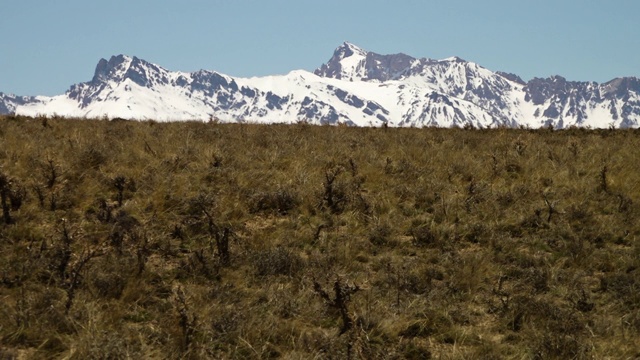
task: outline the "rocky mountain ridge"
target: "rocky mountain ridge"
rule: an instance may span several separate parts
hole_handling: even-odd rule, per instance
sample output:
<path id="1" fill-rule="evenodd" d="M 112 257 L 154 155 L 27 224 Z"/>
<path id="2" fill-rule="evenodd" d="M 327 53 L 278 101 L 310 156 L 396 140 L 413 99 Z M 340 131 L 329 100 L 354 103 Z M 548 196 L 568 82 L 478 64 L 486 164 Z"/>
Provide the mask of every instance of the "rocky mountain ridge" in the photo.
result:
<path id="1" fill-rule="evenodd" d="M 173 120 L 205 120 L 213 118 L 227 122 L 290 123 L 301 121 L 317 124 L 344 124 L 358 126 L 459 126 L 490 127 L 503 126 L 548 127 L 563 128 L 571 126 L 633 128 L 640 127 L 640 79 L 633 77 L 620 78 L 604 83 L 568 81 L 562 77 L 536 78 L 526 82 L 516 75 L 491 71 L 477 64 L 455 57 L 439 60 L 412 57 L 405 54 L 382 55 L 364 50 L 346 41 L 336 49 L 329 60 L 313 72 L 296 70 L 284 75 L 247 78 L 232 77 L 213 71 L 173 72 L 139 58 L 120 55 L 98 61 L 92 81 L 73 85 L 65 94 L 52 97 L 22 97 L 0 93 L 0 113 L 14 113 L 26 115 L 54 115 L 94 118 L 115 117 L 138 119 Z"/>

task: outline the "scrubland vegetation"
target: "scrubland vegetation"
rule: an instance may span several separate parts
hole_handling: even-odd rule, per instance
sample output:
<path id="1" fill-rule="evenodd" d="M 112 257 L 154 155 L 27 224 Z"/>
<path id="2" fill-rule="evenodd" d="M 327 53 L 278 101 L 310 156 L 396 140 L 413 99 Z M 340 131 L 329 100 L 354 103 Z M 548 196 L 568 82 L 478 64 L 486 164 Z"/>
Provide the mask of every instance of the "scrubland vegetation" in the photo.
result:
<path id="1" fill-rule="evenodd" d="M 0 119 L 0 358 L 137 359 L 269 358 L 300 359 L 629 359 L 640 356 L 640 132 L 636 130 L 410 129 L 196 123 L 171 123 L 4 117 Z"/>

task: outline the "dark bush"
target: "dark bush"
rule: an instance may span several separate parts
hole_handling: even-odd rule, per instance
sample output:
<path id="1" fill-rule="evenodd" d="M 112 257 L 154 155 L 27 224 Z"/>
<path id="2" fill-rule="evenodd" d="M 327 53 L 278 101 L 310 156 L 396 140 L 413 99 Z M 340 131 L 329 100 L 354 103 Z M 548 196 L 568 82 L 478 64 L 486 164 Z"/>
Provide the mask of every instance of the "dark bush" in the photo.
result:
<path id="1" fill-rule="evenodd" d="M 427 225 L 421 225 L 413 227 L 409 230 L 409 234 L 410 234 L 412 238 L 412 242 L 415 246 L 422 247 L 426 247 L 435 246 L 438 241 L 437 237 L 431 229 L 431 227 Z"/>
<path id="2" fill-rule="evenodd" d="M 386 224 L 381 224 L 376 226 L 370 231 L 369 236 L 369 240 L 372 244 L 380 246 L 386 245 L 390 245 L 392 232 L 390 226 Z"/>
<path id="3" fill-rule="evenodd" d="M 298 205 L 299 201 L 294 193 L 286 189 L 280 189 L 273 191 L 267 191 L 255 193 L 249 200 L 250 210 L 252 213 L 265 212 L 269 212 L 281 215 L 286 215 Z"/>
<path id="4" fill-rule="evenodd" d="M 288 249 L 280 246 L 274 248 L 257 252 L 254 256 L 253 262 L 255 269 L 256 276 L 270 276 L 277 275 L 294 276 L 298 275 L 305 265 L 301 257 Z"/>
<path id="5" fill-rule="evenodd" d="M 78 168 L 83 169 L 97 169 L 102 165 L 109 159 L 102 149 L 92 145 L 82 150 L 78 155 L 77 164 Z"/>

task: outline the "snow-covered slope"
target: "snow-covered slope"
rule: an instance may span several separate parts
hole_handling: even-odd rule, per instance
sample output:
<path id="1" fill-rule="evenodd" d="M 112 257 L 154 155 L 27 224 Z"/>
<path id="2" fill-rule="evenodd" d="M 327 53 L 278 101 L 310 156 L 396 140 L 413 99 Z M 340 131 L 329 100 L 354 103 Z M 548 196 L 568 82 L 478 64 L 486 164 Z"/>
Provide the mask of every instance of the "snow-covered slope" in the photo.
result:
<path id="1" fill-rule="evenodd" d="M 11 94 L 7 94 L 0 92 L 0 114 L 5 114 L 14 113 L 18 106 L 30 103 L 35 103 L 38 101 L 36 97 L 22 96 L 18 96 Z"/>
<path id="2" fill-rule="evenodd" d="M 303 121 L 319 124 L 344 124 L 360 126 L 378 126 L 385 123 L 391 126 L 464 126 L 468 124 L 478 127 L 515 126 L 539 127 L 543 126 L 638 127 L 640 119 L 640 80 L 636 78 L 615 79 L 605 84 L 582 82 L 570 82 L 559 76 L 543 79 L 536 78 L 526 83 L 516 75 L 491 71 L 476 64 L 454 57 L 441 60 L 419 59 L 403 54 L 381 55 L 366 51 L 350 43 L 344 43 L 335 50 L 330 60 L 312 73 L 298 69 L 285 75 L 248 78 L 237 78 L 211 71 L 173 72 L 138 58 L 121 55 L 100 60 L 91 81 L 74 85 L 63 95 L 51 97 L 9 97 L 0 93 L 0 113 L 14 112 L 25 115 L 57 115 L 95 118 L 110 117 L 164 120 L 204 120 L 215 118 L 224 121 L 244 121 L 262 123 L 289 123 Z"/>

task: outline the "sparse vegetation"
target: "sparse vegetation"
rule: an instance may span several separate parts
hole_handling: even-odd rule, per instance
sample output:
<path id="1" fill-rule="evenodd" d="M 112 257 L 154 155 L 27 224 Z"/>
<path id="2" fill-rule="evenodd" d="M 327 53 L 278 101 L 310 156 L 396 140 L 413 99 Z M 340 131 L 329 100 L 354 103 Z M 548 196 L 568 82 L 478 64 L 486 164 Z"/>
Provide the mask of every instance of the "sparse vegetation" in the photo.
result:
<path id="1" fill-rule="evenodd" d="M 179 358 L 488 359 L 492 358 L 545 359 L 635 358 L 640 356 L 640 172 L 637 153 L 640 143 L 639 130 L 412 129 L 277 125 L 105 121 L 0 116 L 0 358 Z"/>

